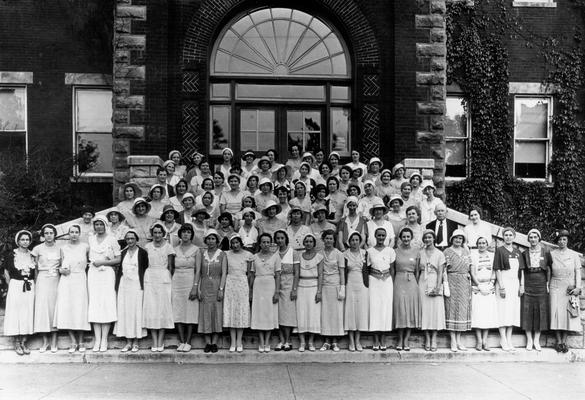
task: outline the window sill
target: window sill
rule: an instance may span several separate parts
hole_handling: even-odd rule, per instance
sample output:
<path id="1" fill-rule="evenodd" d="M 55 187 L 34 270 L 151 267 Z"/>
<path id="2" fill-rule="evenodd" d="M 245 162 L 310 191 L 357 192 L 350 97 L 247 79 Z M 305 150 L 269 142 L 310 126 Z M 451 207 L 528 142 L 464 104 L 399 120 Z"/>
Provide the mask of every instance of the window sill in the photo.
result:
<path id="1" fill-rule="evenodd" d="M 539 8 L 556 8 L 558 3 L 554 2 L 549 2 L 529 1 L 513 1 L 512 4 L 513 7 L 518 7 Z"/>
<path id="2" fill-rule="evenodd" d="M 94 176 L 90 175 L 86 175 L 74 177 L 70 177 L 70 181 L 73 183 L 113 183 L 113 175 L 109 174 L 111 175 L 98 175 Z"/>
<path id="3" fill-rule="evenodd" d="M 514 178 L 528 183 L 532 183 L 537 182 L 545 184 L 546 187 L 552 188 L 554 185 L 552 181 L 551 181 L 547 178 L 528 178 L 514 177 Z"/>
<path id="4" fill-rule="evenodd" d="M 445 177 L 445 187 L 451 187 L 455 185 L 455 184 L 464 180 L 468 178 L 466 177 Z"/>

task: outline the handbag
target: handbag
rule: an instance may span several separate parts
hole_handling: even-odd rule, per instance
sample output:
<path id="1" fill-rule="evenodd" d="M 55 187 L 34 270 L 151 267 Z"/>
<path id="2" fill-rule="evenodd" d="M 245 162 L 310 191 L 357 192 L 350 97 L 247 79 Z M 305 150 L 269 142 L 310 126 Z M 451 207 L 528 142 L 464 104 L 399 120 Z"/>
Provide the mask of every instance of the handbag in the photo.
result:
<path id="1" fill-rule="evenodd" d="M 442 284 L 443 288 L 443 296 L 448 297 L 450 297 L 450 288 L 448 279 L 448 275 L 446 271 L 443 271 L 443 280 Z"/>
<path id="2" fill-rule="evenodd" d="M 369 283 L 370 267 L 367 262 L 367 256 L 368 254 L 366 250 L 365 257 L 362 269 L 362 273 L 363 283 L 366 288 L 369 288 Z"/>
<path id="3" fill-rule="evenodd" d="M 572 295 L 571 297 L 570 295 L 567 305 L 567 310 L 571 318 L 575 318 L 579 317 L 579 301 L 578 296 L 574 295 Z"/>

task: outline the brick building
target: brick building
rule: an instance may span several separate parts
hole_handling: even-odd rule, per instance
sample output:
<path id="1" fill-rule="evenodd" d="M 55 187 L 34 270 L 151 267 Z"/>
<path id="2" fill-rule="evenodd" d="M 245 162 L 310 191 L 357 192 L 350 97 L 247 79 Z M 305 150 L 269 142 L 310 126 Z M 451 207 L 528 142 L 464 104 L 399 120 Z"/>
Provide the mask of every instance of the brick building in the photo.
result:
<path id="1" fill-rule="evenodd" d="M 456 85 L 446 85 L 446 0 L 299 0 L 293 3 L 281 0 L 179 0 L 157 1 L 135 0 L 7 0 L 0 3 L 0 145 L 4 150 L 30 152 L 40 148 L 75 156 L 78 164 L 72 171 L 95 193 L 110 193 L 129 178 L 128 155 L 155 154 L 165 159 L 169 150 L 177 148 L 189 154 L 197 150 L 217 158 L 223 146 L 260 152 L 275 147 L 284 159 L 289 144 L 296 143 L 309 150 L 319 146 L 347 157 L 352 148 L 360 150 L 365 158 L 379 155 L 388 167 L 405 158 L 434 159 L 433 176 L 438 187 L 466 176 L 470 166 L 469 144 L 473 137 Z M 546 70 L 533 49 L 527 48 L 522 40 L 510 40 L 510 106 L 515 117 L 515 153 L 509 155 L 513 173 L 525 178 L 548 179 L 546 167 L 551 157 L 553 98 L 541 85 Z M 543 35 L 572 28 L 570 7 L 564 0 L 509 1 L 505 4 L 530 27 Z M 537 128 L 535 137 L 528 131 Z"/>

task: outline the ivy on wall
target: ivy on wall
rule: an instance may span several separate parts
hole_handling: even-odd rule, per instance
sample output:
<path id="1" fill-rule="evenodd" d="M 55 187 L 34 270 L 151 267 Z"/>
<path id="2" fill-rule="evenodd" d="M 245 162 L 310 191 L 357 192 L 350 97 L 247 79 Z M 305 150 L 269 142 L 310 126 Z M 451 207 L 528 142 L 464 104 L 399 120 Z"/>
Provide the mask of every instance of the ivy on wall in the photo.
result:
<path id="1" fill-rule="evenodd" d="M 476 206 L 484 211 L 484 218 L 501 225 L 511 225 L 523 233 L 537 226 L 547 239 L 559 228 L 569 229 L 574 235 L 571 246 L 580 250 L 585 250 L 585 175 L 585 157 L 584 126 L 579 114 L 579 97 L 582 93 L 584 78 L 582 31 L 585 26 L 585 0 L 572 0 L 572 5 L 581 16 L 572 38 L 542 37 L 530 32 L 509 9 L 509 4 L 502 0 L 476 0 L 471 8 L 461 1 L 448 4 L 447 23 L 447 51 L 449 83 L 457 83 L 464 93 L 466 110 L 470 113 L 472 126 L 471 155 L 471 169 L 468 178 L 453 185 L 447 192 L 450 206 L 464 212 Z M 511 169 L 513 130 L 509 98 L 509 57 L 507 46 L 509 39 L 524 39 L 527 45 L 538 50 L 543 57 L 548 72 L 544 83 L 555 89 L 555 113 L 553 121 L 553 154 L 549 169 L 553 183 L 523 181 L 512 177 Z"/>

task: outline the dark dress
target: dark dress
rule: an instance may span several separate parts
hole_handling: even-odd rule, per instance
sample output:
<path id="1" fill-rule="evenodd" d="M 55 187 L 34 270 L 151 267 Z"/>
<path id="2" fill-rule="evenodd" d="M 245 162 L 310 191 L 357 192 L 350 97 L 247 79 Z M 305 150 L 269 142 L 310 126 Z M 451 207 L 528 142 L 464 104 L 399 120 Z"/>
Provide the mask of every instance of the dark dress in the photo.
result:
<path id="1" fill-rule="evenodd" d="M 471 298 L 472 292 L 470 276 L 470 269 L 471 263 L 469 250 L 463 248 L 461 256 L 456 253 L 452 248 L 447 248 L 444 252 L 446 260 L 447 277 L 450 290 L 450 296 L 445 298 L 446 329 L 452 331 L 467 331 L 471 330 Z"/>
<path id="2" fill-rule="evenodd" d="M 226 257 L 225 253 L 217 248 L 213 256 L 209 255 L 208 251 L 205 249 L 201 251 L 202 255 L 201 277 L 200 282 L 201 301 L 199 303 L 199 316 L 198 333 L 208 334 L 215 333 L 221 333 L 223 325 L 223 301 L 218 301 L 217 297 L 221 278 L 223 257 Z"/>
<path id="3" fill-rule="evenodd" d="M 520 263 L 520 269 L 524 271 L 524 284 L 525 292 L 521 299 L 521 328 L 527 331 L 544 331 L 549 329 L 550 314 L 549 295 L 547 292 L 547 275 L 550 275 L 550 270 L 552 263 L 552 259 L 549 252 L 542 247 L 536 256 L 536 254 L 531 256 L 529 249 L 522 253 L 523 263 Z M 538 257 L 539 263 L 533 266 L 531 261 L 537 261 L 533 259 Z"/>

